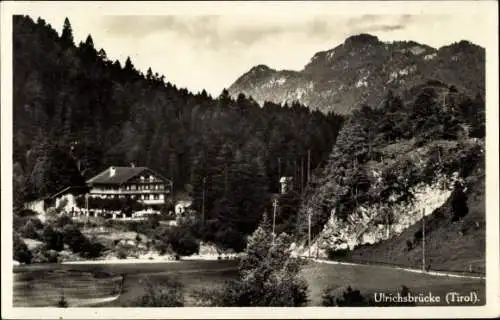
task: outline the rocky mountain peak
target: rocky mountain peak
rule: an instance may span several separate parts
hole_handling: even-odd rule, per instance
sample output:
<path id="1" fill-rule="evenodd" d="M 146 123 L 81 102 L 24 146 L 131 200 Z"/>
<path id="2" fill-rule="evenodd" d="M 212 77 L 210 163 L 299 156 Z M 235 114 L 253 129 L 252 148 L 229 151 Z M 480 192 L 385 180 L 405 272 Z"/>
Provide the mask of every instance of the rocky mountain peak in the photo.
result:
<path id="1" fill-rule="evenodd" d="M 344 45 L 350 47 L 359 46 L 379 44 L 380 42 L 378 37 L 369 34 L 361 33 L 363 34 L 354 35 L 349 37 L 345 40 Z"/>
<path id="2" fill-rule="evenodd" d="M 268 66 L 263 64 L 258 64 L 260 65 L 255 66 L 250 69 L 249 73 L 253 73 L 264 72 L 275 71 L 269 67 Z"/>

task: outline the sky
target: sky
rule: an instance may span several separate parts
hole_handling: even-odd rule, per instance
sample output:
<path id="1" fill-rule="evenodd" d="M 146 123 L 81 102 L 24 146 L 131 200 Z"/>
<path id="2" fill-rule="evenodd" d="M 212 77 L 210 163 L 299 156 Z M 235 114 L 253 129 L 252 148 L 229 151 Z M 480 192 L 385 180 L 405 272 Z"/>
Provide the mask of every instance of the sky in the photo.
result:
<path id="1" fill-rule="evenodd" d="M 275 69 L 301 70 L 316 52 L 330 49 L 342 43 L 349 36 L 362 33 L 373 34 L 383 41 L 411 40 L 438 48 L 461 40 L 467 40 L 482 46 L 486 46 L 491 36 L 483 31 L 491 29 L 481 10 L 464 10 L 454 13 L 450 10 L 437 10 L 427 13 L 417 10 L 383 13 L 380 9 L 357 13 L 347 10 L 337 12 L 333 7 L 310 11 L 297 8 L 298 1 L 293 11 L 288 11 L 278 8 L 226 11 L 209 10 L 203 11 L 176 11 L 172 14 L 164 10 L 148 10 L 135 14 L 133 10 L 112 14 L 103 9 L 85 13 L 79 10 L 58 10 L 53 7 L 39 8 L 26 12 L 36 20 L 40 15 L 60 33 L 65 17 L 69 17 L 73 30 L 75 42 L 83 41 L 91 33 L 96 49 L 103 48 L 111 60 L 119 59 L 123 63 L 129 55 L 135 67 L 144 72 L 150 67 L 155 72 L 165 75 L 166 79 L 179 87 L 184 87 L 194 92 L 204 89 L 213 96 L 218 96 L 223 88 L 227 88 L 240 76 L 256 65 L 263 64 Z"/>

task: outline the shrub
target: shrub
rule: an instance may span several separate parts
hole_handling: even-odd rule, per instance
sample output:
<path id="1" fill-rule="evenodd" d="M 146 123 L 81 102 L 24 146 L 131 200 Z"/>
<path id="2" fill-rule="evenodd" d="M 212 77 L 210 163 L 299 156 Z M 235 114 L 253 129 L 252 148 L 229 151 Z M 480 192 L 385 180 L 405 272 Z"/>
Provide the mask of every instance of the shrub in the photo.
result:
<path id="1" fill-rule="evenodd" d="M 326 289 L 323 293 L 322 298 L 322 302 L 323 306 L 328 306 L 351 307 L 355 307 L 366 306 L 370 305 L 370 300 L 366 298 L 361 294 L 359 290 L 353 290 L 349 285 L 347 289 L 340 297 L 335 297 L 332 293 L 334 292 L 330 289 Z"/>
<path id="2" fill-rule="evenodd" d="M 32 261 L 33 256 L 32 255 L 31 251 L 28 249 L 26 245 L 22 240 L 17 234 L 14 235 L 13 244 L 13 259 L 21 263 L 30 264 Z"/>
<path id="3" fill-rule="evenodd" d="M 29 220 L 29 218 L 20 216 L 16 214 L 14 214 L 13 217 L 13 229 L 17 231 L 21 229 Z"/>
<path id="4" fill-rule="evenodd" d="M 57 304 L 57 307 L 62 308 L 67 308 L 68 306 L 68 304 L 66 300 L 65 299 L 64 295 L 61 295 L 61 296 Z"/>
<path id="5" fill-rule="evenodd" d="M 81 256 L 85 258 L 95 258 L 100 257 L 105 248 L 101 243 L 85 239 L 84 245 L 81 252 L 80 253 Z"/>
<path id="6" fill-rule="evenodd" d="M 128 257 L 128 253 L 126 249 L 124 247 L 120 247 L 117 252 L 117 254 L 116 252 L 118 258 L 121 259 L 126 259 Z"/>
<path id="7" fill-rule="evenodd" d="M 415 232 L 414 235 L 414 242 L 419 242 L 422 238 L 423 236 L 423 232 L 421 227 L 420 229 Z"/>
<path id="8" fill-rule="evenodd" d="M 330 247 L 326 249 L 327 258 L 330 260 L 333 260 L 345 258 L 350 254 L 350 250 L 348 249 L 335 249 Z"/>
<path id="9" fill-rule="evenodd" d="M 47 225 L 44 229 L 42 233 L 42 239 L 46 245 L 47 249 L 51 249 L 56 251 L 60 251 L 63 250 L 64 246 L 63 238 L 63 234 L 55 230 L 49 225 Z"/>
<path id="10" fill-rule="evenodd" d="M 168 242 L 171 246 L 173 251 L 181 256 L 186 256 L 191 255 L 199 251 L 199 244 L 192 234 L 188 232 L 182 228 L 178 227 L 173 227 L 167 234 Z"/>
<path id="11" fill-rule="evenodd" d="M 413 242 L 409 240 L 408 241 L 407 239 L 406 244 L 407 251 L 411 251 L 413 248 Z"/>
<path id="12" fill-rule="evenodd" d="M 84 236 L 78 228 L 72 225 L 66 225 L 63 230 L 63 239 L 64 243 L 68 244 L 73 253 L 78 253 L 84 250 L 85 245 L 87 245 L 86 241 L 87 241 L 86 237 Z"/>
<path id="13" fill-rule="evenodd" d="M 162 240 L 154 241 L 153 239 L 154 247 L 157 251 L 158 249 L 159 254 L 162 255 L 173 253 L 172 246 L 167 242 Z"/>
<path id="14" fill-rule="evenodd" d="M 220 286 L 213 288 L 206 288 L 196 289 L 191 292 L 191 296 L 195 299 L 198 306 L 223 307 L 235 307 L 248 305 L 248 301 L 245 301 L 245 289 L 242 282 L 237 280 L 225 280 Z"/>
<path id="15" fill-rule="evenodd" d="M 20 235 L 21 233 L 22 237 L 32 239 L 40 239 L 40 238 L 39 234 L 38 234 L 34 224 L 31 220 L 28 220 L 26 224 L 20 229 Z"/>
<path id="16" fill-rule="evenodd" d="M 55 250 L 47 249 L 45 246 L 41 246 L 33 251 L 33 262 L 40 263 L 57 263 L 59 260 L 59 254 Z"/>
<path id="17" fill-rule="evenodd" d="M 215 242 L 221 247 L 225 249 L 231 248 L 240 253 L 244 249 L 246 245 L 244 237 L 242 233 L 231 227 L 222 227 L 215 235 Z"/>
<path id="18" fill-rule="evenodd" d="M 143 281 L 146 285 L 145 291 L 144 295 L 135 301 L 134 301 L 128 306 L 137 307 L 184 307 L 184 295 L 182 283 L 172 278 L 168 277 L 166 278 L 156 279 L 153 281 L 148 278 L 144 278 Z"/>
<path id="19" fill-rule="evenodd" d="M 464 217 L 468 212 L 467 200 L 467 196 L 461 187 L 456 187 L 452 195 L 452 200 L 451 204 L 452 208 L 452 221 L 457 221 Z"/>
<path id="20" fill-rule="evenodd" d="M 73 225 L 73 221 L 71 217 L 65 214 L 63 214 L 56 218 L 54 222 L 54 226 L 58 228 L 63 228 L 67 226 L 68 225 Z"/>

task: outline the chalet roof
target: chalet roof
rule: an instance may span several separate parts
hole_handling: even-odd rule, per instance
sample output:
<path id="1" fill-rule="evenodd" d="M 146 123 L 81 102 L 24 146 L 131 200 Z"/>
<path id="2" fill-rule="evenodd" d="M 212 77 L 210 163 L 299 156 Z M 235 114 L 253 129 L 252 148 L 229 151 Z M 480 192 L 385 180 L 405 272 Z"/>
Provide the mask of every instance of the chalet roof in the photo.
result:
<path id="1" fill-rule="evenodd" d="M 157 173 L 147 167 L 123 167 L 111 166 L 95 176 L 87 180 L 87 184 L 120 184 L 125 182 L 145 171 L 148 171 L 153 173 L 159 177 L 164 180 L 169 180 Z M 110 174 L 111 170 L 115 170 L 114 176 Z"/>

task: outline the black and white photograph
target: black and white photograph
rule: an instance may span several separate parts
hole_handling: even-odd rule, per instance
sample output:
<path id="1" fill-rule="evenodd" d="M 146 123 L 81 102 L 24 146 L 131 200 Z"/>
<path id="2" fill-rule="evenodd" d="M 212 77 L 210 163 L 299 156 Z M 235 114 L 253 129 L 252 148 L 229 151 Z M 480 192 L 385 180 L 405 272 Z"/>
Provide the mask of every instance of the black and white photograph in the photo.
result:
<path id="1" fill-rule="evenodd" d="M 207 310 L 219 310 L 220 315 L 251 318 L 280 316 L 285 317 L 353 317 L 342 310 L 359 310 L 358 317 L 431 316 L 500 316 L 498 285 L 498 4 L 493 1 L 376 1 L 192 2 L 64 2 L 4 2 L 2 8 L 2 299 L 2 318 L 38 318 L 147 317 L 150 310 L 157 317 L 219 317 Z"/>

